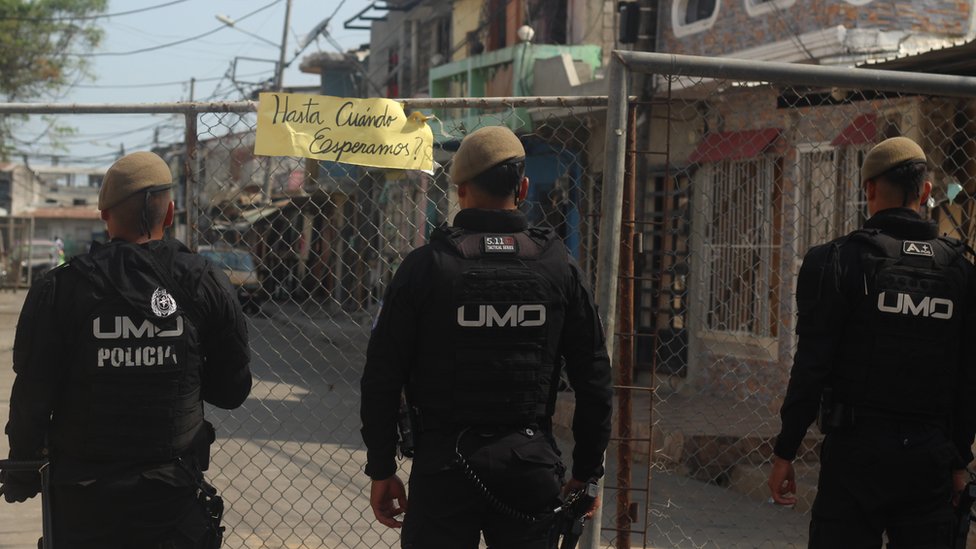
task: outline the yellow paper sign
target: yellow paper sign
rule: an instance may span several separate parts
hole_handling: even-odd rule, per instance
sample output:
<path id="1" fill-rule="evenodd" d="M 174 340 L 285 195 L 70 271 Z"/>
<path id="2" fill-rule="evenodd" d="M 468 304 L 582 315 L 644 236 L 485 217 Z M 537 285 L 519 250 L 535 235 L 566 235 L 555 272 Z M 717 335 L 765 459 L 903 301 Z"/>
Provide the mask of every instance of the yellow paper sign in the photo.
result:
<path id="1" fill-rule="evenodd" d="M 299 94 L 275 93 L 261 93 L 259 99 L 255 154 L 270 156 L 298 156 L 382 168 L 422 170 L 433 170 L 433 136 L 424 116 L 418 112 L 406 116 L 400 103 L 384 98 L 361 99 Z"/>

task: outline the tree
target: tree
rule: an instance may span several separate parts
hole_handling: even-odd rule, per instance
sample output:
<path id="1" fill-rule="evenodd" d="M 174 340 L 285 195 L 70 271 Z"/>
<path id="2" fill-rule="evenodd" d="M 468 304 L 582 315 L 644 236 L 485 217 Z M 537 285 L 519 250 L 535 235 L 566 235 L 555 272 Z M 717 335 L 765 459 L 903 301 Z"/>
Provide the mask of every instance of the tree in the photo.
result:
<path id="1" fill-rule="evenodd" d="M 0 100 L 10 102 L 44 99 L 52 97 L 88 75 L 89 61 L 84 55 L 99 45 L 102 35 L 95 16 L 105 12 L 108 0 L 0 0 Z M 0 115 L 0 158 L 7 158 L 15 149 L 12 134 L 13 125 L 25 118 Z"/>

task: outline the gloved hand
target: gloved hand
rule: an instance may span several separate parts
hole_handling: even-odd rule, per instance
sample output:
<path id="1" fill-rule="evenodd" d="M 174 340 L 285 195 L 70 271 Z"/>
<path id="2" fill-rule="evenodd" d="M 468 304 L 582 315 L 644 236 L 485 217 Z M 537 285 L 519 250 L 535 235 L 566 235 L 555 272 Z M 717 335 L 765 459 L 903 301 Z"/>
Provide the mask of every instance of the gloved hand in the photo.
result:
<path id="1" fill-rule="evenodd" d="M 2 471 L 0 474 L 0 483 L 4 498 L 8 503 L 23 502 L 39 493 L 41 489 L 40 475 L 36 472 L 16 472 Z"/>

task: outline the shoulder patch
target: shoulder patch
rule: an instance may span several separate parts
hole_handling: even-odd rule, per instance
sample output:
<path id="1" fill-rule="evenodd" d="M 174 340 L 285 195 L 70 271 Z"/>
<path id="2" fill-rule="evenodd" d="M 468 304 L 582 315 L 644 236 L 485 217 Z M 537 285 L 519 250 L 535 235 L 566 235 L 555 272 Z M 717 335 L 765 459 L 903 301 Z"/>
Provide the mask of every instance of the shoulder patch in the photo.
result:
<path id="1" fill-rule="evenodd" d="M 934 251 L 930 243 L 922 241 L 904 241 L 902 247 L 902 255 L 911 255 L 929 257 L 934 257 Z"/>

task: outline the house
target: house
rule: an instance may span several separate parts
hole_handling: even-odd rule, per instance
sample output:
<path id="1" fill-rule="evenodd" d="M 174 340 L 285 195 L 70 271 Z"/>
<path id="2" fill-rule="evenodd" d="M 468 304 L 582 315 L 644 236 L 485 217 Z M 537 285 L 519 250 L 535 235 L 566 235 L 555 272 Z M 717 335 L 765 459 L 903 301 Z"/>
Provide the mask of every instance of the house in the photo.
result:
<path id="1" fill-rule="evenodd" d="M 359 16 L 371 23 L 369 73 L 375 87 L 389 97 L 412 98 L 473 98 L 599 94 L 601 89 L 584 85 L 597 80 L 614 42 L 614 3 L 601 0 L 468 0 L 460 1 L 429 0 L 421 1 L 374 3 Z M 595 141 L 602 152 L 602 112 L 544 108 L 502 107 L 421 109 L 434 115 L 435 161 L 445 165 L 465 134 L 483 125 L 505 124 L 521 136 L 527 151 L 526 172 L 532 182 L 525 209 L 532 222 L 555 226 L 574 255 L 590 265 L 597 246 L 588 225 L 601 163 L 588 152 Z M 412 174 L 407 183 L 415 189 L 426 188 L 449 200 L 446 206 L 433 211 L 456 211 L 445 174 L 441 171 L 432 176 Z M 404 254 L 415 238 L 406 238 L 396 248 Z M 396 188 L 404 184 L 403 177 L 393 176 L 387 181 Z M 422 224 L 412 229 L 416 236 L 429 230 Z"/>
<path id="2" fill-rule="evenodd" d="M 808 248 L 859 227 L 866 216 L 857 173 L 865 150 L 886 137 L 902 134 L 921 142 L 934 166 L 935 201 L 945 203 L 947 184 L 956 181 L 972 189 L 972 152 L 972 101 L 829 87 L 800 87 L 687 78 L 660 78 L 648 92 L 658 101 L 643 112 L 649 122 L 639 127 L 639 148 L 669 151 L 667 156 L 647 158 L 639 215 L 666 218 L 664 234 L 649 224 L 644 229 L 645 254 L 638 261 L 637 277 L 658 277 L 660 285 L 640 285 L 638 327 L 645 335 L 638 354 L 661 373 L 679 376 L 701 391 L 757 401 L 777 410 L 785 387 L 795 345 L 794 284 L 800 261 Z M 839 66 L 908 67 L 924 71 L 933 52 L 971 42 L 976 29 L 973 3 L 932 1 L 905 3 L 856 0 L 737 0 L 666 0 L 655 3 L 660 23 L 656 42 L 662 52 Z"/>
<path id="3" fill-rule="evenodd" d="M 9 251 L 15 242 L 30 239 L 62 239 L 67 257 L 87 252 L 92 240 L 105 240 L 105 229 L 97 208 L 97 197 L 105 170 L 70 166 L 30 166 L 21 164 L 3 163 L 0 167 L 0 208 L 8 218 L 8 223 L 0 223 L 0 245 Z"/>

